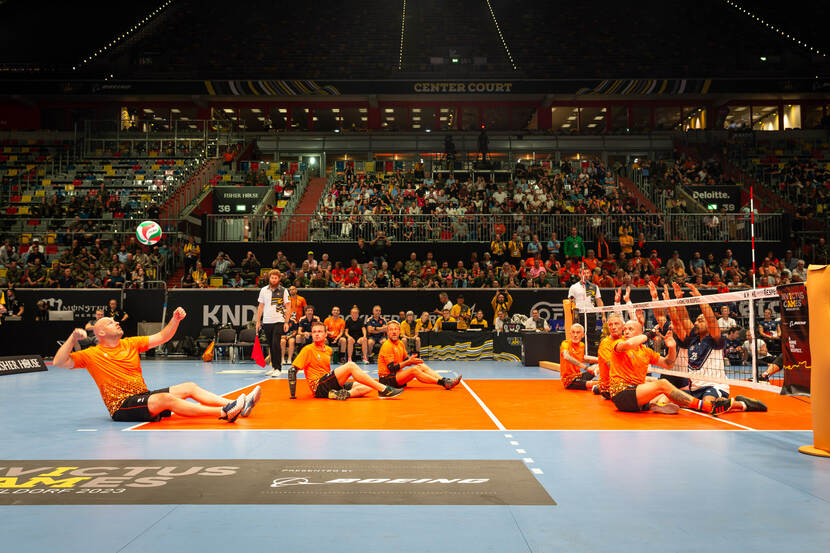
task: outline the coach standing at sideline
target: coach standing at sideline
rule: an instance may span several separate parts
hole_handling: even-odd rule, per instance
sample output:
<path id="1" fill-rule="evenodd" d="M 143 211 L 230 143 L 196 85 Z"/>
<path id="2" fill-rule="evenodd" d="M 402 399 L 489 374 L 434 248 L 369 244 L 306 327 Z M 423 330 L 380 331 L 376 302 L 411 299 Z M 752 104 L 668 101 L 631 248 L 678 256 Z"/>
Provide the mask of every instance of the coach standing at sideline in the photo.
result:
<path id="1" fill-rule="evenodd" d="M 291 304 L 288 290 L 280 284 L 282 275 L 279 270 L 270 270 L 269 275 L 269 284 L 261 289 L 258 298 L 258 306 L 256 318 L 256 328 L 257 334 L 262 326 L 264 326 L 270 349 L 272 366 L 265 374 L 269 376 L 278 376 L 281 370 L 279 366 L 273 366 L 274 359 L 279 363 L 282 358 L 282 354 L 280 341 L 282 336 L 288 329 L 288 322 L 291 317 Z"/>

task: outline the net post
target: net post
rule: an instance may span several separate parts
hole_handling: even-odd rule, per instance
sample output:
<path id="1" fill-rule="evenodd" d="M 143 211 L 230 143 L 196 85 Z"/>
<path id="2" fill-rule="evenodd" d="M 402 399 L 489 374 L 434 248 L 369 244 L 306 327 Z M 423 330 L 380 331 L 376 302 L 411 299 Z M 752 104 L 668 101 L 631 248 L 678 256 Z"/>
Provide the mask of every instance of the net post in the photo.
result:
<path id="1" fill-rule="evenodd" d="M 749 330 L 751 333 L 752 338 L 750 341 L 752 374 L 752 383 L 758 383 L 757 357 L 757 340 L 758 338 L 755 326 L 755 299 L 749 299 Z"/>
<path id="2" fill-rule="evenodd" d="M 811 455 L 830 458 L 830 351 L 823 342 L 830 332 L 830 311 L 827 307 L 830 302 L 830 266 L 818 266 L 812 265 L 808 268 L 807 279 L 807 291 L 810 334 L 811 372 L 811 397 L 813 425 L 813 444 L 800 447 L 799 452 Z"/>
<path id="3" fill-rule="evenodd" d="M 754 210 L 754 187 L 750 185 L 750 206 L 751 240 L 752 268 L 752 286 L 754 290 L 756 287 L 756 263 L 755 240 Z"/>

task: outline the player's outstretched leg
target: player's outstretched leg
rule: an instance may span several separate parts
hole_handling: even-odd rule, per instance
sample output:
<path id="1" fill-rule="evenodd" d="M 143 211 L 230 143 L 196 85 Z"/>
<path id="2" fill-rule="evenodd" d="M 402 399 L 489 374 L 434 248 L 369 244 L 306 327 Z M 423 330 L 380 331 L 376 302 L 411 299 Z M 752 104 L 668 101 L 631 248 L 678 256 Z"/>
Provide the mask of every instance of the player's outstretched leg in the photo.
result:
<path id="1" fill-rule="evenodd" d="M 364 371 L 353 362 L 349 362 L 336 368 L 334 372 L 341 386 L 351 377 L 359 383 L 378 391 L 379 397 L 384 398 L 394 397 L 403 392 L 403 389 L 386 386 L 373 379 Z"/>

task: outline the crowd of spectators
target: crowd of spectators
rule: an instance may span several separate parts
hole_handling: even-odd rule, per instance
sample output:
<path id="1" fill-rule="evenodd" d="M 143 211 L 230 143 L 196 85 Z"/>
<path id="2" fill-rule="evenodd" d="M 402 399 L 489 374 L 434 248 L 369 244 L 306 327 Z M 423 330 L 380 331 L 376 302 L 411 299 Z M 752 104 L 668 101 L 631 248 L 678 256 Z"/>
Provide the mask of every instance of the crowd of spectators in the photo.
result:
<path id="1" fill-rule="evenodd" d="M 484 176 L 459 178 L 450 173 L 421 174 L 417 172 L 382 176 L 371 174 L 354 176 L 348 173 L 325 194 L 312 225 L 312 240 L 353 240 L 359 237 L 370 240 L 380 231 L 401 240 L 491 241 L 495 233 L 506 234 L 518 232 L 526 242 L 531 240 L 533 228 L 546 235 L 552 232 L 564 233 L 570 225 L 566 217 L 549 217 L 553 215 L 583 215 L 589 224 L 584 233 L 590 240 L 615 231 L 619 224 L 629 225 L 635 234 L 640 232 L 657 240 L 662 230 L 658 215 L 646 216 L 646 212 L 619 182 L 615 175 L 601 162 L 584 160 L 575 167 L 567 162 L 551 172 L 531 171 L 517 172 L 517 178 L 491 184 Z"/>
<path id="2" fill-rule="evenodd" d="M 181 283 L 182 287 L 259 287 L 267 279 L 261 275 L 271 269 L 281 270 L 284 285 L 305 288 L 551 288 L 568 287 L 579 280 L 581 267 L 591 270 L 591 281 L 602 288 L 625 287 L 644 287 L 649 284 L 692 283 L 703 289 L 710 288 L 722 293 L 752 287 L 752 269 L 743 265 L 728 249 L 720 259 L 712 253 L 696 251 L 690 259 L 683 260 L 676 250 L 665 260 L 641 238 L 636 240 L 625 227 L 614 245 L 605 242 L 587 243 L 574 227 L 567 236 L 560 239 L 555 232 L 543 239 L 534 233 L 526 243 L 516 232 L 507 241 L 498 235 L 485 251 L 473 251 L 464 259 L 437 259 L 431 251 L 421 257 L 413 251 L 407 259 L 395 259 L 388 253 L 392 240 L 381 232 L 371 241 L 358 239 L 356 257 L 343 257 L 324 253 L 318 258 L 311 250 L 303 260 L 290 260 L 282 251 L 266 266 L 250 250 L 243 260 L 235 260 L 223 251 L 207 264 L 200 259 L 197 244 L 185 249 L 186 273 Z M 799 259 L 789 250 L 780 260 L 771 250 L 760 262 L 756 271 L 756 286 L 763 287 L 806 281 L 805 265 L 812 262 L 821 263 L 828 258 L 828 248 L 822 238 L 810 259 Z M 210 282 L 211 277 L 221 277 L 221 281 Z"/>
<path id="3" fill-rule="evenodd" d="M 120 288 L 124 287 L 143 288 L 147 282 L 164 278 L 172 264 L 172 250 L 165 240 L 150 248 L 139 244 L 133 235 L 125 242 L 117 238 L 110 241 L 105 241 L 93 235 L 79 233 L 64 247 L 47 258 L 44 247 L 36 237 L 30 245 L 21 248 L 7 238 L 0 248 L 0 266 L 3 270 L 0 277 L 0 285 L 9 288 Z"/>

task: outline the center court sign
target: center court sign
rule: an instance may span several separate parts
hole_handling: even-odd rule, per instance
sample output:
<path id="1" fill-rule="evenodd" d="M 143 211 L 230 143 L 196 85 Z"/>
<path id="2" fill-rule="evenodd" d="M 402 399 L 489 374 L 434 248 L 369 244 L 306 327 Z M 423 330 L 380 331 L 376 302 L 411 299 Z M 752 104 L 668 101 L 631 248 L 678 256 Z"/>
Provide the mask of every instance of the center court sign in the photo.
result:
<path id="1" fill-rule="evenodd" d="M 513 86 L 513 82 L 454 82 L 441 81 L 437 82 L 415 82 L 412 89 L 416 93 L 511 93 Z"/>
<path id="2" fill-rule="evenodd" d="M 557 505 L 521 461 L 345 460 L 121 460 L 27 461 L 0 461 L 0 505 L 225 504 L 315 504 L 478 505 Z"/>

